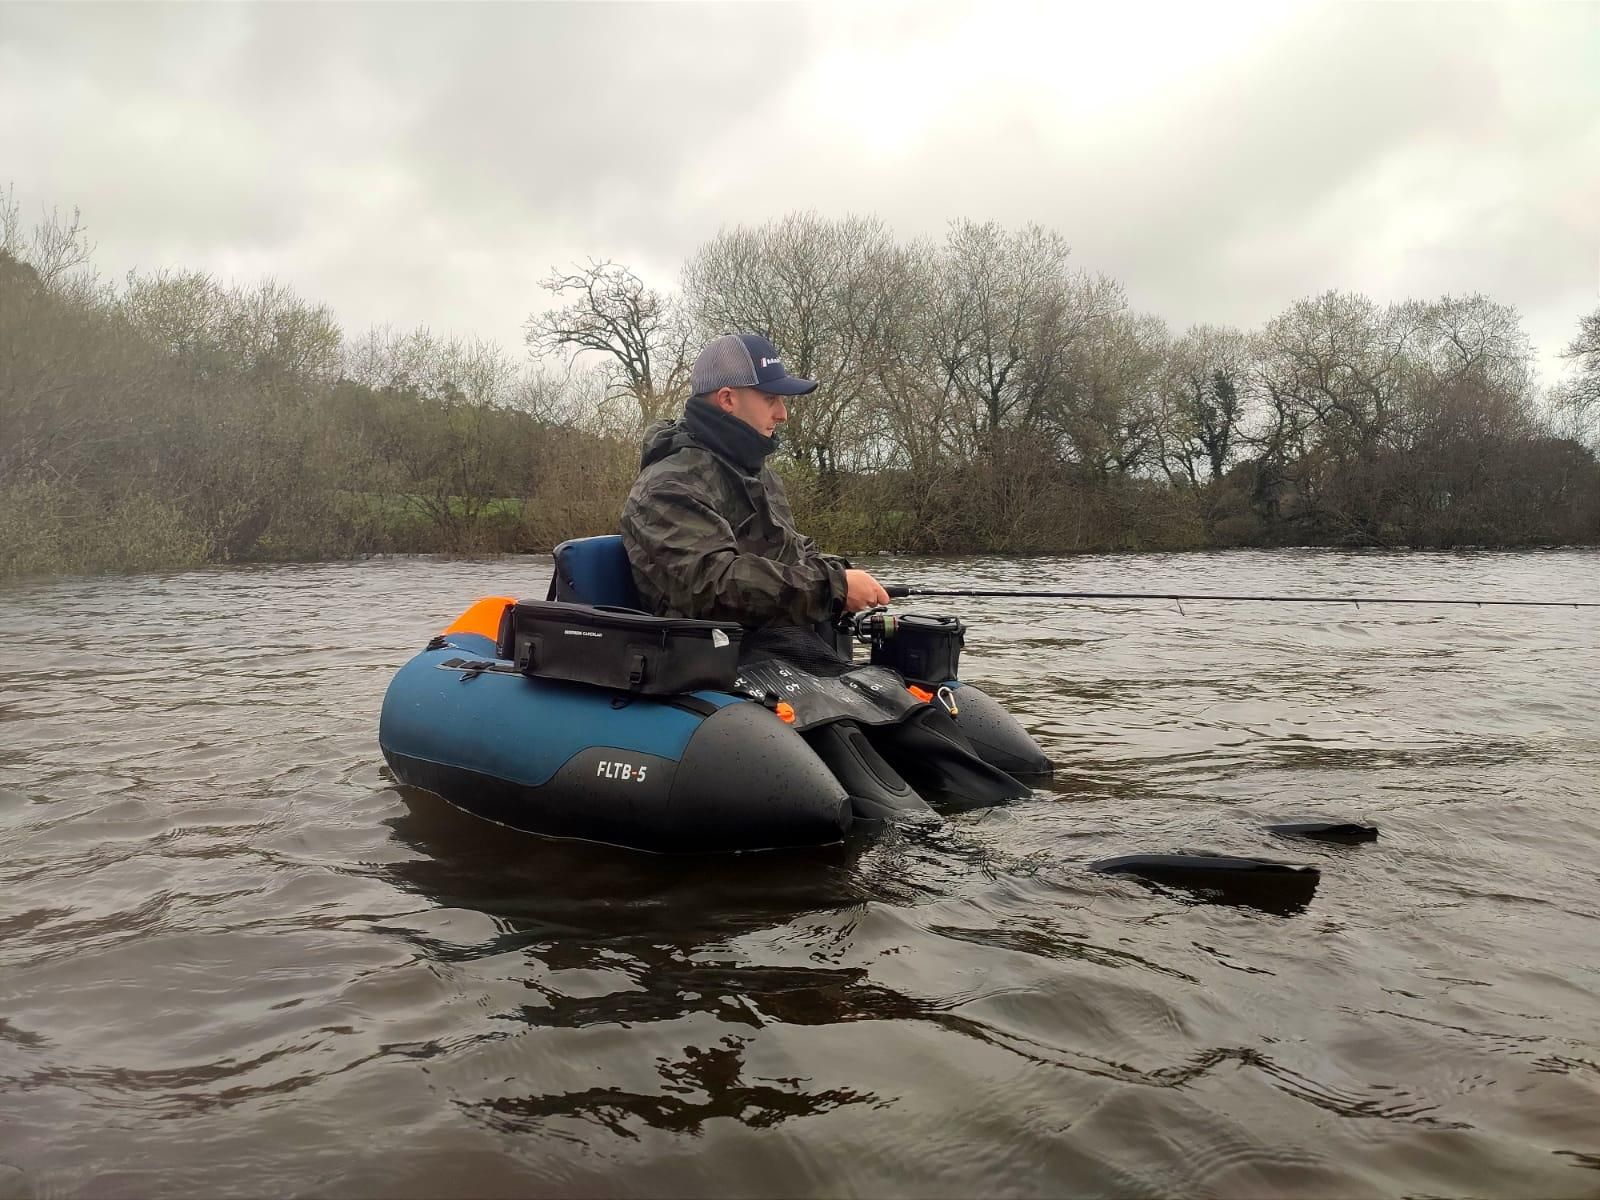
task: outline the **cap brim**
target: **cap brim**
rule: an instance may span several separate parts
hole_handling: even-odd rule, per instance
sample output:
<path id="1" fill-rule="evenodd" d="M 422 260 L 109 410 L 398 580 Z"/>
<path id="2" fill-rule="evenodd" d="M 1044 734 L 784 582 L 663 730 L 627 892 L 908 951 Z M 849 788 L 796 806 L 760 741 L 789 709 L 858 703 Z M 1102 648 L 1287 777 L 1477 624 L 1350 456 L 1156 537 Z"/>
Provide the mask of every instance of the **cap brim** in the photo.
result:
<path id="1" fill-rule="evenodd" d="M 785 376 L 779 379 L 767 382 L 759 382 L 754 386 L 765 393 L 786 396 L 794 396 L 807 394 L 815 390 L 818 385 L 816 381 L 790 376 Z"/>

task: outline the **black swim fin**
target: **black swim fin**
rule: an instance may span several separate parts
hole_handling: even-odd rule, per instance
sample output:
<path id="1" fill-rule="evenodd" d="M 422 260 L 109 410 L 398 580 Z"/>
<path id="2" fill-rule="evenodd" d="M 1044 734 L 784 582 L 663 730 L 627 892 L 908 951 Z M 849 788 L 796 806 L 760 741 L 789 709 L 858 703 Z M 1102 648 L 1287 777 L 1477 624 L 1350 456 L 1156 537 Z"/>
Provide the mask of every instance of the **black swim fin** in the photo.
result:
<path id="1" fill-rule="evenodd" d="M 1276 824 L 1267 826 L 1268 831 L 1283 836 L 1293 836 L 1343 844 L 1356 844 L 1378 840 L 1379 830 L 1375 825 L 1351 822 L 1313 821 Z"/>
<path id="2" fill-rule="evenodd" d="M 880 756 L 856 722 L 845 720 L 814 727 L 801 734 L 811 748 L 845 789 L 850 798 L 855 819 L 936 825 L 941 819 L 921 796 Z"/>
<path id="3" fill-rule="evenodd" d="M 980 759 L 953 720 L 943 709 L 931 705 L 922 707 L 896 725 L 871 727 L 866 734 L 880 753 L 919 793 L 939 799 L 945 806 L 960 809 L 1001 805 L 1030 796 L 1031 790 L 1002 770 Z"/>
<path id="4" fill-rule="evenodd" d="M 1278 862 L 1274 860 L 1206 853 L 1182 854 L 1131 854 L 1089 863 L 1089 869 L 1103 874 L 1128 876 L 1159 885 L 1183 889 L 1200 899 L 1216 903 L 1246 906 L 1267 912 L 1290 914 L 1303 910 L 1315 893 L 1321 874 L 1314 866 Z"/>

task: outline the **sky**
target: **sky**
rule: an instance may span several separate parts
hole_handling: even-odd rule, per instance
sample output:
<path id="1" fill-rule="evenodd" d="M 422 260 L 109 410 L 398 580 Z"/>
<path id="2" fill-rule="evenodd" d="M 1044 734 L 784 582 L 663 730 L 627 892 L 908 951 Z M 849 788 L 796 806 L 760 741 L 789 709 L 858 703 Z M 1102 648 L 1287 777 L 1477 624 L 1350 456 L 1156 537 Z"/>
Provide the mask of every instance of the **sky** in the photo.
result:
<path id="1" fill-rule="evenodd" d="M 1077 267 L 1121 280 L 1135 309 L 1156 313 L 1178 331 L 1197 321 L 1257 327 L 1299 299 L 1335 288 L 1385 301 L 1479 292 L 1519 308 L 1549 383 L 1581 315 L 1600 306 L 1600 3 L 1271 5 L 831 3 L 24 4 L 0 0 L 0 190 L 10 183 L 27 219 L 52 206 L 82 209 L 103 275 L 164 268 L 201 269 L 240 283 L 270 276 L 331 307 L 350 334 L 378 324 L 492 338 L 521 353 L 523 322 L 550 302 L 537 283 L 557 267 L 607 257 L 670 289 L 686 257 L 724 227 L 765 222 L 796 210 L 880 216 L 901 237 L 939 236 L 952 218 L 1040 224 L 1066 236 Z"/>

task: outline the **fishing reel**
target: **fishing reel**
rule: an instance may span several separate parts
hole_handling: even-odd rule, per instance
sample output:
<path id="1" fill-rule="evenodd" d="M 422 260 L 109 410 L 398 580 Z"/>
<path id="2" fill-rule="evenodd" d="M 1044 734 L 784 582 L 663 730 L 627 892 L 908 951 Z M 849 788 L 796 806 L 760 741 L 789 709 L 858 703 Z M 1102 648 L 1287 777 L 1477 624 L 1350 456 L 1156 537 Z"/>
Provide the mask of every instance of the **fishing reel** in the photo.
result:
<path id="1" fill-rule="evenodd" d="M 884 606 L 880 606 L 845 615 L 841 623 L 856 642 L 865 645 L 876 645 L 894 637 L 899 627 L 899 618 Z"/>

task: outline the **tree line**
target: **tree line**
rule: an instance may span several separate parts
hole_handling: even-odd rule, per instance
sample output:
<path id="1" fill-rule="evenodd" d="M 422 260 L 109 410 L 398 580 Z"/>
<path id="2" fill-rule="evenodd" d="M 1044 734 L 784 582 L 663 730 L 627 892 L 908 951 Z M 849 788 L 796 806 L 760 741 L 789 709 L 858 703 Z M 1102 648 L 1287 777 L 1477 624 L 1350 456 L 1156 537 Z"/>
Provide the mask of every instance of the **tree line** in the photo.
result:
<path id="1" fill-rule="evenodd" d="M 681 411 L 697 347 L 721 331 L 760 331 L 782 348 L 788 369 L 822 384 L 792 405 L 778 461 L 803 526 L 833 551 L 1050 553 L 1298 544 L 1446 547 L 1600 542 L 1600 309 L 1581 319 L 1567 353 L 1577 370 L 1561 388 L 1540 390 L 1517 312 L 1480 295 L 1382 305 L 1356 294 L 1309 297 L 1254 331 L 1202 324 L 1179 333 L 1131 306 L 1117 281 L 1073 268 L 1065 239 L 1048 229 L 955 221 L 941 240 L 900 240 L 878 219 L 801 214 L 721 233 L 690 256 L 675 290 L 652 289 L 624 264 L 598 258 L 542 281 L 553 303 L 527 318 L 524 356 L 481 340 L 383 328 L 347 335 L 327 308 L 272 280 L 244 287 L 195 271 L 134 272 L 114 284 L 97 276 L 82 219 L 52 211 L 28 228 L 9 193 L 0 194 L 0 577 L 419 552 L 529 551 L 614 528 L 647 424 Z"/>

